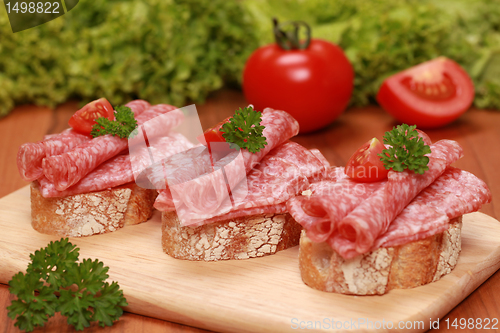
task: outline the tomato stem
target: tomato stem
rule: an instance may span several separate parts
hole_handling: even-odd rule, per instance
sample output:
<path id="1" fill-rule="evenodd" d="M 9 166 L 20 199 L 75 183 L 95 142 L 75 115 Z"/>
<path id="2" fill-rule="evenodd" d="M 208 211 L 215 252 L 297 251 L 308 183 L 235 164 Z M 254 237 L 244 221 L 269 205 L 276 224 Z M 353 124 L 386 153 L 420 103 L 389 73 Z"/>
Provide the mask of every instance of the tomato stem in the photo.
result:
<path id="1" fill-rule="evenodd" d="M 287 50 L 292 50 L 297 49 L 301 50 L 306 49 L 309 45 L 311 41 L 311 31 L 310 27 L 306 22 L 302 21 L 288 21 L 281 24 L 278 22 L 277 18 L 273 18 L 274 32 L 276 42 L 282 49 Z M 300 28 L 304 26 L 306 37 L 302 42 L 299 38 Z M 283 27 L 291 26 L 289 25 L 293 26 L 293 30 L 283 30 Z"/>

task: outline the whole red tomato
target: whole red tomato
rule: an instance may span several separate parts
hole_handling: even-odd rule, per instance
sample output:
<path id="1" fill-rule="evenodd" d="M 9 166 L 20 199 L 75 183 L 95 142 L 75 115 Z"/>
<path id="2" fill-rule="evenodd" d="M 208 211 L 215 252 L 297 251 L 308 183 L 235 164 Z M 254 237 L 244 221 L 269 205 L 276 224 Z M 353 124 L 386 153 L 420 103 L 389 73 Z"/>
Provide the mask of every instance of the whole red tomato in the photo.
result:
<path id="1" fill-rule="evenodd" d="M 312 39 L 305 49 L 297 49 L 285 50 L 276 43 L 261 47 L 250 56 L 246 64 L 243 75 L 243 89 L 245 96 L 249 103 L 254 105 L 256 110 L 262 110 L 267 107 L 283 110 L 289 113 L 300 123 L 300 133 L 310 132 L 326 126 L 338 117 L 345 109 L 350 99 L 353 87 L 354 73 L 351 65 L 341 48 L 327 41 L 316 39 Z"/>

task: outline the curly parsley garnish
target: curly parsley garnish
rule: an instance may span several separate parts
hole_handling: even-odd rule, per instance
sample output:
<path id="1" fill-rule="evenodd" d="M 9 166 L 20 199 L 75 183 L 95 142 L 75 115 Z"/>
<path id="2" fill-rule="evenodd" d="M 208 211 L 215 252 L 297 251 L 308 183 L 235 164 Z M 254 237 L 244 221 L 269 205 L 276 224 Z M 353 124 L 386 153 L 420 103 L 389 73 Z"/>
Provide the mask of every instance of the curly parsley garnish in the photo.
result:
<path id="1" fill-rule="evenodd" d="M 116 282 L 109 283 L 104 281 L 108 278 L 107 272 L 109 268 L 104 266 L 99 260 L 84 259 L 82 263 L 78 263 L 79 249 L 66 238 L 55 242 L 50 242 L 47 247 L 30 254 L 31 262 L 28 266 L 26 273 L 18 272 L 9 283 L 11 293 L 18 297 L 7 307 L 9 317 L 13 320 L 17 318 L 15 326 L 30 333 L 36 326 L 43 326 L 46 321 L 58 311 L 68 318 L 68 323 L 74 326 L 77 331 L 90 326 L 91 321 L 98 321 L 100 326 L 111 326 L 123 313 L 122 306 L 128 305 L 122 291 Z"/>
<path id="2" fill-rule="evenodd" d="M 384 149 L 381 154 L 378 154 L 386 169 L 392 169 L 400 172 L 406 169 L 413 170 L 415 173 L 422 174 L 428 169 L 429 158 L 425 154 L 431 153 L 430 147 L 424 143 L 424 140 L 418 136 L 418 132 L 415 130 L 417 125 L 411 126 L 406 124 L 402 124 L 385 133 L 383 140 L 384 144 L 390 145 L 390 149 Z"/>
<path id="3" fill-rule="evenodd" d="M 254 108 L 250 106 L 242 109 L 236 110 L 235 115 L 226 123 L 221 127 L 220 131 L 223 132 L 222 137 L 228 142 L 233 143 L 239 147 L 248 149 L 248 151 L 254 153 L 259 151 L 267 145 L 266 137 L 263 134 L 264 126 L 259 124 L 262 120 L 261 113 L 253 109 Z"/>
<path id="4" fill-rule="evenodd" d="M 110 120 L 104 117 L 100 117 L 95 120 L 98 123 L 94 125 L 90 134 L 94 138 L 98 136 L 102 136 L 108 134 L 122 138 L 127 138 L 137 127 L 137 122 L 134 117 L 134 114 L 129 107 L 123 106 L 117 106 L 114 113 L 115 117 L 115 120 Z"/>

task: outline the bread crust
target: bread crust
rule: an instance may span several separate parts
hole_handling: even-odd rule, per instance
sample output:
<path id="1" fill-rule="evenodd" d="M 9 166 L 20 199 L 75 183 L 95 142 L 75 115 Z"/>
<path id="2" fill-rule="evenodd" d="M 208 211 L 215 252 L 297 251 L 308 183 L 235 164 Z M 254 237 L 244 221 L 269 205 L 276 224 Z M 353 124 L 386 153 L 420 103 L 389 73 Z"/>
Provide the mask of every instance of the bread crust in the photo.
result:
<path id="1" fill-rule="evenodd" d="M 31 183 L 31 203 L 32 227 L 42 233 L 66 237 L 83 237 L 115 231 L 126 225 L 132 225 L 147 221 L 154 211 L 153 204 L 157 194 L 155 190 L 143 189 L 134 183 L 130 183 L 107 190 L 56 198 L 46 198 L 42 196 L 38 182 Z"/>
<path id="2" fill-rule="evenodd" d="M 382 295 L 393 289 L 403 289 L 415 287 L 439 280 L 443 276 L 449 273 L 456 266 L 461 248 L 461 234 L 462 216 L 450 221 L 450 227 L 444 232 L 424 239 L 399 246 L 378 249 L 363 255 L 347 260 L 343 258 L 326 243 L 314 243 L 306 235 L 304 230 L 301 234 L 299 256 L 299 266 L 303 282 L 313 288 L 322 291 L 356 295 Z"/>
<path id="3" fill-rule="evenodd" d="M 302 228 L 288 213 L 282 214 L 271 214 L 248 216 L 233 219 L 204 225 L 196 227 L 181 226 L 175 212 L 162 212 L 162 246 L 165 253 L 177 259 L 204 261 L 211 261 L 254 258 L 272 254 L 299 244 L 300 232 Z"/>

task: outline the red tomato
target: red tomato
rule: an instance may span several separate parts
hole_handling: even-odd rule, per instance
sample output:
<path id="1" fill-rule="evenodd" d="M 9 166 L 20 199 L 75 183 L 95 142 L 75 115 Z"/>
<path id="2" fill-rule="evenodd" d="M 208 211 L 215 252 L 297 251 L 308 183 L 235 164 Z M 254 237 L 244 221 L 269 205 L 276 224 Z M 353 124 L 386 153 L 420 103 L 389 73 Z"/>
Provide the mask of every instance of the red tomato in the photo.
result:
<path id="1" fill-rule="evenodd" d="M 379 181 L 387 178 L 388 170 L 386 170 L 378 154 L 380 154 L 385 147 L 377 138 L 373 138 L 360 147 L 351 157 L 345 167 L 345 173 L 351 178 L 357 181 L 364 182 L 370 182 Z"/>
<path id="2" fill-rule="evenodd" d="M 96 124 L 95 119 L 101 117 L 105 117 L 110 120 L 114 120 L 114 110 L 110 103 L 104 97 L 89 103 L 79 110 L 71 117 L 69 121 L 69 125 L 76 131 L 83 134 L 89 135 L 91 131 L 94 124 Z"/>
<path id="3" fill-rule="evenodd" d="M 211 128 L 206 130 L 203 134 L 198 136 L 197 140 L 204 145 L 207 145 L 207 142 L 225 142 L 225 140 L 222 135 L 225 132 L 221 132 L 220 130 L 225 123 L 229 122 L 230 117 L 227 118 Z"/>
<path id="4" fill-rule="evenodd" d="M 383 83 L 377 95 L 377 100 L 384 109 L 400 121 L 412 125 L 424 128 L 432 128 L 445 125 L 455 120 L 469 108 L 474 98 L 474 86 L 468 74 L 455 62 L 444 57 L 440 57 L 410 68 L 386 79 Z"/>
<path id="5" fill-rule="evenodd" d="M 350 99 L 353 87 L 354 73 L 351 65 L 341 49 L 332 43 L 314 38 L 306 49 L 285 50 L 276 44 L 267 45 L 258 49 L 251 55 L 246 64 L 243 75 L 243 89 L 245 96 L 249 103 L 254 105 L 256 110 L 262 110 L 267 107 L 283 110 L 289 113 L 299 122 L 301 133 L 314 131 L 326 126 L 338 117 L 345 109 Z"/>

